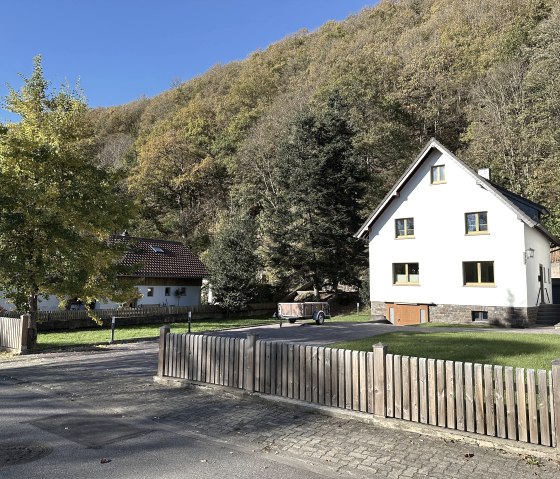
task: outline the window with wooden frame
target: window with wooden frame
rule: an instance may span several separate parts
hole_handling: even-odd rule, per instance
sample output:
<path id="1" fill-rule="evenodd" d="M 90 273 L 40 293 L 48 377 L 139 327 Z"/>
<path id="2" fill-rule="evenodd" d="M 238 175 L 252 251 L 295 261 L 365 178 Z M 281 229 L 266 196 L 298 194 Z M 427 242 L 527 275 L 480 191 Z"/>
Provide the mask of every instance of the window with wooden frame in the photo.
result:
<path id="1" fill-rule="evenodd" d="M 154 295 L 154 288 L 152 287 L 148 287 L 147 290 L 147 296 L 149 297 L 153 297 Z"/>
<path id="2" fill-rule="evenodd" d="M 487 212 L 474 212 L 470 213 L 465 213 L 465 230 L 467 235 L 488 234 L 488 218 Z"/>
<path id="3" fill-rule="evenodd" d="M 436 166 L 432 166 L 431 169 L 431 184 L 439 184 L 444 183 L 446 182 L 445 173 L 445 165 L 438 165 Z"/>
<path id="4" fill-rule="evenodd" d="M 463 262 L 463 284 L 466 286 L 492 286 L 495 284 L 494 279 L 494 261 L 481 261 L 479 262 Z"/>
<path id="5" fill-rule="evenodd" d="M 398 285 L 415 285 L 419 284 L 419 263 L 393 263 L 393 284 Z"/>
<path id="6" fill-rule="evenodd" d="M 414 238 L 414 218 L 404 218 L 400 219 L 395 219 L 395 237 L 399 239 L 408 238 Z"/>

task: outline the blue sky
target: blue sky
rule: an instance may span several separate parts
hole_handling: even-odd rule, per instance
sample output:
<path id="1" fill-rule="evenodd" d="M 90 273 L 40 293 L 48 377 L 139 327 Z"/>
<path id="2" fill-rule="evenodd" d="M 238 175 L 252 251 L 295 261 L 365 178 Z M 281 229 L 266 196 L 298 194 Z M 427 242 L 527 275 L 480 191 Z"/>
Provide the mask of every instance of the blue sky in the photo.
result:
<path id="1" fill-rule="evenodd" d="M 46 77 L 55 87 L 67 81 L 73 85 L 79 78 L 90 106 L 107 106 L 125 103 L 145 95 L 149 97 L 169 88 L 175 80 L 185 81 L 204 72 L 213 65 L 245 58 L 249 54 L 303 28 L 313 30 L 329 20 L 340 20 L 376 3 L 376 0 L 186 0 L 135 1 L 127 0 L 91 0 L 87 1 L 65 0 L 1 0 L 0 4 L 3 18 L 1 35 L 4 45 L 0 59 L 0 98 L 7 93 L 6 83 L 18 90 L 21 85 L 20 72 L 27 76 L 32 72 L 32 57 L 41 53 Z M 15 119 L 7 111 L 0 109 L 0 121 Z"/>

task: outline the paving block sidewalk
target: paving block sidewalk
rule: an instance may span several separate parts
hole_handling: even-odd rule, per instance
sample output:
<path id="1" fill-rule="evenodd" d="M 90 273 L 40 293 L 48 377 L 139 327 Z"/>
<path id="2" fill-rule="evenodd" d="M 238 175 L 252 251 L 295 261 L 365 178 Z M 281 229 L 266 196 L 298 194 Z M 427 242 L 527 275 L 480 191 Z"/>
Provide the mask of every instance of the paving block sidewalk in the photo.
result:
<path id="1" fill-rule="evenodd" d="M 242 446 L 257 453 L 296 459 L 336 475 L 399 478 L 483 478 L 504 479 L 537 477 L 542 478 L 560 478 L 560 465 L 558 461 L 479 446 L 463 439 L 444 439 L 416 433 L 387 428 L 350 419 L 334 418 L 253 397 L 244 397 L 219 389 L 192 386 L 182 389 L 170 388 L 153 383 L 152 377 L 155 371 L 156 351 L 153 346 L 143 349 L 140 344 L 129 348 L 122 346 L 96 352 L 30 356 L 11 362 L 0 362 L 0 388 L 15 384 L 43 391 L 92 412 L 118 415 L 132 421 L 138 420 L 176 431 L 212 437 L 229 444 Z"/>

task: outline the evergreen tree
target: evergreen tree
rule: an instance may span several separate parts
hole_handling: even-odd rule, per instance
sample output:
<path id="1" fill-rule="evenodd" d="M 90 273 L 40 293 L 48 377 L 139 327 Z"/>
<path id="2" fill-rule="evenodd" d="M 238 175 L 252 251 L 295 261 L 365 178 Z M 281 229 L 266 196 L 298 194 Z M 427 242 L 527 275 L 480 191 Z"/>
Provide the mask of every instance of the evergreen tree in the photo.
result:
<path id="1" fill-rule="evenodd" d="M 337 93 L 330 96 L 324 112 L 317 114 L 308 112 L 298 114 L 292 124 L 289 133 L 279 148 L 275 164 L 275 178 L 278 190 L 277 202 L 266 209 L 264 215 L 270 235 L 267 251 L 271 264 L 283 271 L 312 280 L 316 298 L 324 284 L 330 282 L 335 290 L 342 281 L 352 284 L 358 284 L 359 271 L 365 264 L 364 244 L 352 237 L 361 224 L 361 201 L 367 176 L 363 165 L 354 154 L 353 139 L 355 134 L 346 118 L 346 108 Z"/>
<path id="2" fill-rule="evenodd" d="M 217 302 L 228 311 L 237 311 L 241 310 L 257 297 L 260 285 L 258 279 L 258 275 L 262 268 L 256 251 L 258 244 L 255 222 L 247 216 L 239 214 L 227 218 L 220 229 L 214 236 L 207 255 L 207 264 L 210 274 L 210 280 L 213 293 Z"/>
<path id="3" fill-rule="evenodd" d="M 127 200 L 118 196 L 119 178 L 94 164 L 93 133 L 87 114 L 87 107 L 81 95 L 66 88 L 50 93 L 41 66 L 41 58 L 37 56 L 32 76 L 24 79 L 24 84 L 19 93 L 11 89 L 6 100 L 6 109 L 20 116 L 20 122 L 0 125 L 0 287 L 5 297 L 13 301 L 19 310 L 37 311 L 39 294 L 82 299 L 86 304 L 94 298 L 121 300 L 133 294 L 130 286 L 117 281 L 121 252 L 108 247 L 107 241 L 110 234 L 120 230 L 127 224 L 131 211 Z"/>

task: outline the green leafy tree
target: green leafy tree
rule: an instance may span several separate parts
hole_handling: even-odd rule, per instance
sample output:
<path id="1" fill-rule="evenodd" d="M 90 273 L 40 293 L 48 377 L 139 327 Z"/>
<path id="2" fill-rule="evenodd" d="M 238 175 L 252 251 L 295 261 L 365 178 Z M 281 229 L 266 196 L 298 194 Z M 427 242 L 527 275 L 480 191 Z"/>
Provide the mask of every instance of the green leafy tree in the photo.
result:
<path id="1" fill-rule="evenodd" d="M 36 57 L 33 74 L 24 80 L 24 84 L 20 91 L 10 90 L 5 103 L 6 109 L 20 116 L 20 122 L 0 124 L 0 288 L 19 310 L 37 311 L 39 294 L 80 299 L 87 303 L 94 299 L 111 298 L 118 301 L 133 295 L 131 286 L 117 279 L 122 251 L 108 247 L 108 236 L 126 226 L 131 212 L 127 199 L 117 196 L 119 177 L 95 165 L 93 161 L 95 154 L 92 138 L 93 131 L 88 120 L 86 104 L 80 93 L 66 87 L 50 93 L 48 82 L 44 79 L 40 57 Z"/>
<path id="2" fill-rule="evenodd" d="M 254 220 L 243 214 L 238 214 L 227 218 L 218 232 L 214 235 L 206 260 L 210 275 L 212 290 L 217 302 L 229 311 L 239 311 L 256 298 L 260 289 L 260 284 L 258 277 L 262 269 L 257 253 L 258 239 Z"/>
<path id="3" fill-rule="evenodd" d="M 360 214 L 365 182 L 367 177 L 365 168 L 355 155 L 352 141 L 355 135 L 346 118 L 346 107 L 336 93 L 331 95 L 323 112 L 319 114 L 304 112 L 297 115 L 291 126 L 291 130 L 280 145 L 275 164 L 275 176 L 278 192 L 276 203 L 265 208 L 264 216 L 269 236 L 266 251 L 271 264 L 288 274 L 295 275 L 312 281 L 316 298 L 325 283 L 330 282 L 335 291 L 341 281 L 357 285 L 360 268 L 365 264 L 364 244 L 352 237 L 362 221 Z"/>

